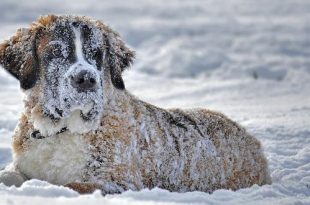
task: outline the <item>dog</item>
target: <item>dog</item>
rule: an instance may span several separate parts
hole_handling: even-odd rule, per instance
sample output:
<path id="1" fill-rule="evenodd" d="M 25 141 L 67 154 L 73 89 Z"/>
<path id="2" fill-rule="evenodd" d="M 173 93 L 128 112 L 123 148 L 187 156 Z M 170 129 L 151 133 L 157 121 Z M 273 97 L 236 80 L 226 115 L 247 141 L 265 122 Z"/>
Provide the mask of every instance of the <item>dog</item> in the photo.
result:
<path id="1" fill-rule="evenodd" d="M 135 54 L 124 42 L 118 33 L 100 21 L 86 17 L 49 15 L 41 17 L 27 29 L 19 29 L 14 37 L 0 45 L 0 64 L 20 82 L 20 86 L 25 94 L 24 108 L 13 137 L 13 163 L 1 173 L 0 181 L 8 185 L 20 186 L 25 180 L 32 179 L 44 180 L 53 184 L 66 186 L 81 193 L 90 193 L 98 189 L 104 194 L 120 193 L 126 190 L 138 190 L 157 187 L 176 192 L 199 191 L 211 193 L 217 189 L 228 189 L 235 190 L 256 184 L 262 185 L 271 183 L 268 165 L 259 141 L 248 133 L 241 126 L 219 113 L 205 109 L 191 109 L 187 110 L 175 109 L 162 109 L 138 99 L 127 91 L 121 73 L 132 64 Z"/>

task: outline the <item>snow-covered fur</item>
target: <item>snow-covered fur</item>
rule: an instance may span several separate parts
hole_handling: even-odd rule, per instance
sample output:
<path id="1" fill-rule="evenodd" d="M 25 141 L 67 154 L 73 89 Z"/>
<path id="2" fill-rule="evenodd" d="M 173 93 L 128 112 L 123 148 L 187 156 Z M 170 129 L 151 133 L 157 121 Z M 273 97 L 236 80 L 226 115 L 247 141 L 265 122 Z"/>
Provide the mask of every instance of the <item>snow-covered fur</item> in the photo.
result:
<path id="1" fill-rule="evenodd" d="M 83 193 L 101 189 L 103 193 L 117 193 L 128 189 L 137 190 L 156 187 L 182 192 L 195 190 L 209 192 L 222 188 L 235 190 L 255 184 L 262 185 L 271 182 L 266 161 L 259 141 L 249 134 L 241 127 L 221 114 L 205 109 L 193 109 L 189 110 L 173 109 L 165 110 L 139 100 L 127 92 L 120 73 L 132 63 L 134 53 L 124 43 L 117 33 L 101 22 L 82 17 L 49 15 L 41 18 L 28 29 L 22 29 L 10 40 L 0 45 L 0 64 L 19 80 L 25 95 L 25 107 L 13 138 L 13 165 L 10 169 L 14 175 L 20 174 L 18 180 L 11 180 L 6 170 L 5 176 L 0 179 L 8 184 L 20 184 L 20 179 L 42 179 L 54 184 L 64 185 Z"/>

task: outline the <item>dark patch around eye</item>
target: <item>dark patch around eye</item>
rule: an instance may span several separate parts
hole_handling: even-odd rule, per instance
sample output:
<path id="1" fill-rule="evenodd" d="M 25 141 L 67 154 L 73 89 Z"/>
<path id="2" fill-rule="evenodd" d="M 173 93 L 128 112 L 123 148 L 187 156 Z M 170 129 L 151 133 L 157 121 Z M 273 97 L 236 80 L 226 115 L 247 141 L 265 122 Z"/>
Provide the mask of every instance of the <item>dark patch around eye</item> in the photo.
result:
<path id="1" fill-rule="evenodd" d="M 101 49 L 99 48 L 92 48 L 91 41 L 92 40 L 90 40 L 93 34 L 91 30 L 87 25 L 83 25 L 81 28 L 81 35 L 83 42 L 83 53 L 86 59 L 90 64 L 92 60 L 96 62 L 96 66 L 98 70 L 102 70 L 101 69 L 103 62 L 103 54 Z"/>
<path id="2" fill-rule="evenodd" d="M 72 38 L 73 32 L 71 28 L 67 24 L 63 25 L 59 24 L 55 26 L 55 30 L 54 34 L 57 39 L 60 39 L 65 42 L 69 40 L 68 39 Z"/>
<path id="3" fill-rule="evenodd" d="M 85 39 L 89 39 L 89 37 L 91 34 L 91 29 L 86 25 L 82 25 L 82 37 Z"/>
<path id="4" fill-rule="evenodd" d="M 95 60 L 98 71 L 99 69 L 100 71 L 103 63 L 103 54 L 100 48 L 97 48 L 94 52 L 93 59 Z"/>
<path id="5" fill-rule="evenodd" d="M 68 39 L 68 44 L 67 53 L 68 51 L 67 55 L 68 53 L 67 59 L 70 63 L 74 63 L 76 60 L 75 51 L 74 40 L 72 36 Z"/>
<path id="6" fill-rule="evenodd" d="M 59 40 L 63 42 L 63 43 L 69 47 L 65 48 L 67 49 L 68 55 L 67 60 L 71 63 L 73 63 L 76 59 L 75 53 L 74 38 L 74 33 L 71 27 L 70 25 L 69 27 L 69 23 L 64 24 L 66 25 L 57 25 L 53 36 L 55 40 Z M 58 54 L 58 51 L 57 52 Z"/>
<path id="7" fill-rule="evenodd" d="M 88 59 L 88 58 L 90 51 L 90 40 L 91 32 L 90 28 L 86 25 L 82 25 L 81 30 L 81 35 L 83 42 L 82 50 L 83 54 L 86 59 L 87 61 Z"/>
<path id="8" fill-rule="evenodd" d="M 63 56 L 62 49 L 63 49 L 61 45 L 57 44 L 52 45 L 48 46 L 43 57 L 43 62 L 47 65 L 54 59 L 64 59 L 65 61 L 65 57 Z"/>
<path id="9" fill-rule="evenodd" d="M 53 47 L 52 45 L 51 52 L 51 56 L 54 58 L 59 58 L 64 57 L 63 54 L 62 49 L 65 49 L 60 46 L 62 45 L 54 45 Z"/>

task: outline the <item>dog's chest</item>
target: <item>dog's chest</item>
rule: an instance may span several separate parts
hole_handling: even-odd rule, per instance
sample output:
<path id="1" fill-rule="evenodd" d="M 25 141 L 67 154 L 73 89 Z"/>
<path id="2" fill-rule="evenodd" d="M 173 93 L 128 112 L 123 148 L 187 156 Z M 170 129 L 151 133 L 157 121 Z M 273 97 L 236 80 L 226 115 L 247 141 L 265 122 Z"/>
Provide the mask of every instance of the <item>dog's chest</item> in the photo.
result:
<path id="1" fill-rule="evenodd" d="M 86 165 L 91 155 L 89 150 L 87 141 L 81 135 L 70 135 L 65 133 L 60 135 L 43 139 L 29 139 L 31 140 L 28 147 L 21 155 L 17 156 L 17 163 L 21 172 L 29 178 L 34 178 L 49 181 L 50 183 L 62 185 L 73 182 L 81 182 Z"/>

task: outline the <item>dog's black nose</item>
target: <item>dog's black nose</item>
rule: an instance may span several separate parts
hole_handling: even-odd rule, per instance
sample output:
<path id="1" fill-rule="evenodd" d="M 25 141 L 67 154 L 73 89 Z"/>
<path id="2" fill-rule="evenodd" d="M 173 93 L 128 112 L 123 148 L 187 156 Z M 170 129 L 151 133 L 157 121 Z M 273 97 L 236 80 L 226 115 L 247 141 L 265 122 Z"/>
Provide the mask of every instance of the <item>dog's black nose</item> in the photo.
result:
<path id="1" fill-rule="evenodd" d="M 73 76 L 71 76 L 71 85 L 79 91 L 77 92 L 81 92 L 92 91 L 95 89 L 96 85 L 96 80 L 93 74 L 87 71 L 87 70 L 83 70 Z"/>

